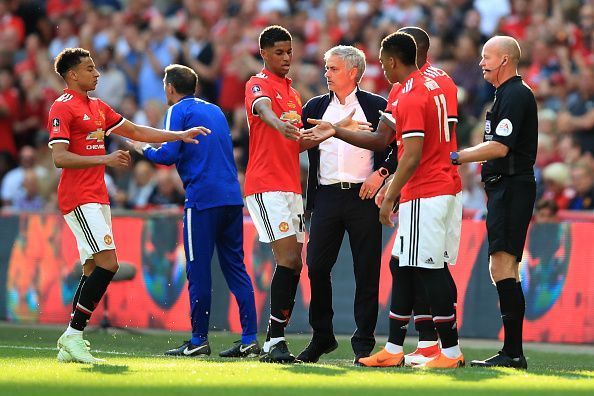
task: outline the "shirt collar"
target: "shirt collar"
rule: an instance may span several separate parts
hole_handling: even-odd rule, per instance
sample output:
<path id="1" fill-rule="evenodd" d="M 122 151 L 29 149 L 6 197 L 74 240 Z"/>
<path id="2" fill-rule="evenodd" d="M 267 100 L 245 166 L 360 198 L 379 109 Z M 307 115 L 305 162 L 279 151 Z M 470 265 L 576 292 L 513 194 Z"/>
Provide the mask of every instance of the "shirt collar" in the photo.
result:
<path id="1" fill-rule="evenodd" d="M 428 69 L 431 65 L 427 60 L 424 65 L 420 68 L 420 72 L 423 73 Z"/>
<path id="2" fill-rule="evenodd" d="M 358 101 L 357 95 L 358 89 L 358 87 L 355 87 L 351 93 L 345 98 L 345 101 L 344 106 L 359 102 Z M 332 102 L 338 104 L 340 104 L 339 100 L 334 92 L 332 92 Z"/>
<path id="3" fill-rule="evenodd" d="M 87 94 L 82 94 L 74 90 L 67 88 L 65 90 L 64 88 L 64 93 L 70 94 L 77 98 L 81 100 L 88 100 L 89 98 Z"/>
<path id="4" fill-rule="evenodd" d="M 267 76 L 267 78 L 273 81 L 279 82 L 282 83 L 290 84 L 292 83 L 292 79 L 286 76 L 284 77 L 280 77 L 265 68 L 263 68 L 261 72 L 262 73 Z"/>

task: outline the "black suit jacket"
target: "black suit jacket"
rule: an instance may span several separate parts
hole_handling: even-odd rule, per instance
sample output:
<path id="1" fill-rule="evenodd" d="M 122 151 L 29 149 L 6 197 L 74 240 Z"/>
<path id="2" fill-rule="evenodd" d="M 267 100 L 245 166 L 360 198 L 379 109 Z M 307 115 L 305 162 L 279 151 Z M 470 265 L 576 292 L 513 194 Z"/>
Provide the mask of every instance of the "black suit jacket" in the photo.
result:
<path id="1" fill-rule="evenodd" d="M 357 88 L 356 96 L 368 122 L 372 124 L 373 130 L 376 130 L 378 126 L 380 115 L 379 111 L 385 111 L 387 102 L 383 97 Z M 319 186 L 318 181 L 318 172 L 320 155 L 318 146 L 308 150 L 309 163 L 308 182 L 306 196 L 306 210 L 313 210 L 315 195 Z M 304 105 L 302 113 L 302 119 L 306 130 L 314 126 L 306 122 L 308 118 L 321 119 L 329 105 L 333 96 L 333 91 L 323 95 L 317 96 L 311 99 Z M 374 152 L 374 170 L 384 166 L 391 174 L 395 171 L 397 163 L 397 152 L 395 142 L 387 147 L 385 151 Z"/>

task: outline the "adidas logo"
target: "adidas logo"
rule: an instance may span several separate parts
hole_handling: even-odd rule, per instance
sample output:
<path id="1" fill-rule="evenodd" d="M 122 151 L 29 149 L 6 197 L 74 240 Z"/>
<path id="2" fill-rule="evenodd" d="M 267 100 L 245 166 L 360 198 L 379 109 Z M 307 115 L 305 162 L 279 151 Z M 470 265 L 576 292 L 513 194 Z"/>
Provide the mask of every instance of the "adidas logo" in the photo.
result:
<path id="1" fill-rule="evenodd" d="M 434 262 L 432 258 L 431 257 L 429 258 L 426 260 L 425 259 L 425 263 L 430 264 L 434 264 Z"/>
<path id="2" fill-rule="evenodd" d="M 447 251 L 444 251 L 444 258 L 449 259 L 449 256 Z"/>
<path id="3" fill-rule="evenodd" d="M 90 120 L 90 117 L 85 113 L 83 117 L 84 122 L 85 121 Z"/>
<path id="4" fill-rule="evenodd" d="M 280 100 L 282 100 L 282 96 L 277 92 L 276 98 Z"/>

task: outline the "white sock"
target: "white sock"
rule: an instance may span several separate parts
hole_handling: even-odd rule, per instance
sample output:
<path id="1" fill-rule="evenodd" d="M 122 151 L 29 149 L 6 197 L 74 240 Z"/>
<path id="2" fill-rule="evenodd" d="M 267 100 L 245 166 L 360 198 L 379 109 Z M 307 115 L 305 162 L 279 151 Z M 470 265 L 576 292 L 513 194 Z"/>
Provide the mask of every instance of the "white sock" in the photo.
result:
<path id="1" fill-rule="evenodd" d="M 393 354 L 403 353 L 403 346 L 398 345 L 388 342 L 387 342 L 385 346 L 385 350 L 390 353 Z"/>
<path id="2" fill-rule="evenodd" d="M 277 337 L 275 338 L 271 338 L 269 344 L 269 348 L 270 348 L 276 344 L 281 341 L 285 341 L 285 337 Z"/>
<path id="3" fill-rule="evenodd" d="M 64 334 L 68 336 L 69 335 L 81 335 L 81 337 L 83 333 L 84 332 L 73 328 L 70 326 L 69 325 Z"/>
<path id="4" fill-rule="evenodd" d="M 265 341 L 263 345 L 262 349 L 264 353 L 268 353 L 270 349 L 270 341 L 268 340 L 269 341 Z"/>
<path id="5" fill-rule="evenodd" d="M 426 348 L 434 346 L 438 344 L 438 341 L 418 341 L 418 343 L 417 347 L 420 348 Z"/>
<path id="6" fill-rule="evenodd" d="M 460 349 L 459 344 L 456 344 L 455 346 L 447 348 L 442 348 L 442 353 L 447 357 L 453 359 L 458 358 L 462 353 Z"/>

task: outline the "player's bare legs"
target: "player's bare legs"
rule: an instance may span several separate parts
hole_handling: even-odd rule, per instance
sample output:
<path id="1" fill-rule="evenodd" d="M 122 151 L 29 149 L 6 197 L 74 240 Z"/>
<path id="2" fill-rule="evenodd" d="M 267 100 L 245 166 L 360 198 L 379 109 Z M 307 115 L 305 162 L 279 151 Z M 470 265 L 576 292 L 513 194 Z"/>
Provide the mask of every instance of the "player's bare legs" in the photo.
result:
<path id="1" fill-rule="evenodd" d="M 298 242 L 296 236 L 292 235 L 272 242 L 271 244 L 276 263 L 276 268 L 271 283 L 271 309 L 268 333 L 265 348 L 266 355 L 262 357 L 261 361 L 270 362 L 292 362 L 296 359 L 288 350 L 284 336 L 284 330 L 288 323 L 295 303 L 295 298 L 302 266 L 302 259 L 301 255 L 303 244 Z"/>

